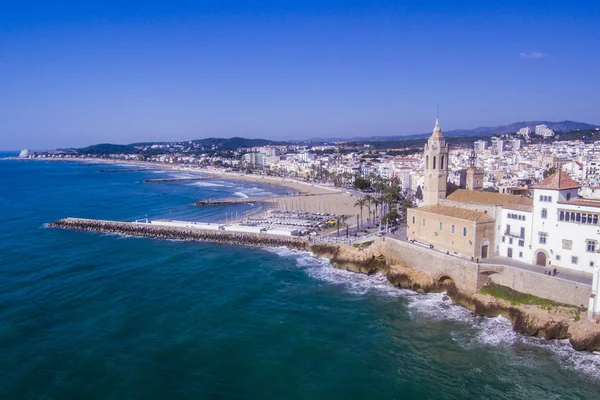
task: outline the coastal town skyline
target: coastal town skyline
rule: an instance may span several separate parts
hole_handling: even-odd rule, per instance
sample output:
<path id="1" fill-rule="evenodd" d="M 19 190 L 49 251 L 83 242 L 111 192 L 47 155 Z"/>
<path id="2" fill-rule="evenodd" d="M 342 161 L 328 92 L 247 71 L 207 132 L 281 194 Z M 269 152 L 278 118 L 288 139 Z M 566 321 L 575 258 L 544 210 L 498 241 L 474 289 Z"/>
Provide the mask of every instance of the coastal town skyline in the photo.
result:
<path id="1" fill-rule="evenodd" d="M 558 398 L 597 399 L 600 387 L 600 83 L 597 77 L 600 8 L 588 2 L 437 0 L 184 0 L 168 2 L 157 0 L 22 0 L 4 6 L 0 15 L 0 159 L 1 283 L 0 326 L 0 399 L 74 398 L 187 399 L 535 399 Z"/>
<path id="2" fill-rule="evenodd" d="M 210 2 L 169 6 L 155 2 L 98 5 L 42 2 L 12 4 L 0 17 L 3 61 L 0 70 L 5 78 L 0 103 L 0 149 L 76 147 L 97 143 L 188 140 L 206 137 L 243 136 L 275 140 L 378 135 L 382 136 L 426 133 L 437 108 L 447 130 L 492 126 L 524 120 L 572 120 L 598 124 L 598 81 L 592 78 L 599 55 L 595 52 L 597 9 L 584 4 L 527 4 L 511 1 L 499 3 L 452 2 L 402 3 L 379 1 L 366 3 L 308 2 L 277 4 Z"/>

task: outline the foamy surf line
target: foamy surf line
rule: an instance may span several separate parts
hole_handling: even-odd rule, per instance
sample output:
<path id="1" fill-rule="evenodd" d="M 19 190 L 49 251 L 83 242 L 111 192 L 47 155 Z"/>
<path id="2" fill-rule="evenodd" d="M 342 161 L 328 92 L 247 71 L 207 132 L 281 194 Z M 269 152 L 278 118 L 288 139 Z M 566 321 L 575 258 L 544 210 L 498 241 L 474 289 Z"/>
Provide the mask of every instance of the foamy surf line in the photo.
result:
<path id="1" fill-rule="evenodd" d="M 308 275 L 318 280 L 344 287 L 351 293 L 358 295 L 374 294 L 390 297 L 405 297 L 408 301 L 408 312 L 415 318 L 452 321 L 469 326 L 474 329 L 473 335 L 452 333 L 453 339 L 459 345 L 465 347 L 489 346 L 493 347 L 514 348 L 519 345 L 533 347 L 549 353 L 558 360 L 562 368 L 577 370 L 596 379 L 600 379 L 600 353 L 587 353 L 574 350 L 567 340 L 547 340 L 518 334 L 512 328 L 511 322 L 501 316 L 490 318 L 477 316 L 463 307 L 454 304 L 442 293 L 419 294 L 412 291 L 395 287 L 389 283 L 383 274 L 366 275 L 335 268 L 327 258 L 318 258 L 308 251 L 294 250 L 281 247 L 264 249 L 281 257 L 295 258 L 297 265 L 305 270 Z M 538 364 L 525 357 L 516 354 L 514 362 L 534 368 Z"/>

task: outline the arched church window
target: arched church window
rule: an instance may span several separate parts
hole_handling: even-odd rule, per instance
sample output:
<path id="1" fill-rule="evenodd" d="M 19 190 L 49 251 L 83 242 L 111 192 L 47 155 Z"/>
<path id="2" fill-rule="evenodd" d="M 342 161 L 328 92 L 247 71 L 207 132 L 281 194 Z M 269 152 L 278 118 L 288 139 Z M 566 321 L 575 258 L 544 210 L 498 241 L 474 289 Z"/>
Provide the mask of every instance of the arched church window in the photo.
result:
<path id="1" fill-rule="evenodd" d="M 443 170 L 444 168 L 445 157 L 443 154 L 440 159 L 440 169 Z"/>
<path id="2" fill-rule="evenodd" d="M 429 167 L 429 156 L 426 156 L 426 161 L 425 168 L 428 169 Z"/>
<path id="3" fill-rule="evenodd" d="M 432 169 L 436 169 L 436 156 L 433 156 L 433 164 Z"/>

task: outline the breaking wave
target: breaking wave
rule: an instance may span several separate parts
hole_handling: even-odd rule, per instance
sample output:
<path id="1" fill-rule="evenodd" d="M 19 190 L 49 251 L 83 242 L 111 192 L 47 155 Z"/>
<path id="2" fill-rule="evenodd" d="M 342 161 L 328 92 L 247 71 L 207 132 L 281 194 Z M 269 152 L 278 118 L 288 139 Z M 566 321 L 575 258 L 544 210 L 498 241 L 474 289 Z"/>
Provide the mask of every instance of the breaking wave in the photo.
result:
<path id="1" fill-rule="evenodd" d="M 224 187 L 225 185 L 217 183 L 210 182 L 198 181 L 199 182 L 194 182 L 189 184 L 190 186 L 209 187 Z"/>
<path id="2" fill-rule="evenodd" d="M 371 294 L 393 298 L 401 297 L 407 300 L 406 307 L 411 318 L 441 321 L 451 321 L 468 327 L 468 333 L 455 331 L 450 333 L 457 345 L 467 348 L 487 346 L 506 348 L 527 347 L 549 352 L 558 360 L 563 368 L 575 370 L 600 380 L 600 353 L 587 353 L 574 350 L 567 340 L 547 340 L 518 334 L 512 328 L 511 322 L 501 316 L 493 318 L 479 317 L 463 307 L 456 305 L 443 293 L 433 293 L 421 294 L 408 290 L 395 287 L 389 283 L 384 275 L 379 273 L 369 276 L 339 269 L 332 266 L 328 259 L 315 257 L 311 252 L 279 248 L 266 249 L 280 257 L 295 258 L 298 266 L 305 270 L 310 277 L 334 285 L 343 287 L 349 292 L 360 296 Z M 537 361 L 516 357 L 513 362 L 535 366 Z"/>

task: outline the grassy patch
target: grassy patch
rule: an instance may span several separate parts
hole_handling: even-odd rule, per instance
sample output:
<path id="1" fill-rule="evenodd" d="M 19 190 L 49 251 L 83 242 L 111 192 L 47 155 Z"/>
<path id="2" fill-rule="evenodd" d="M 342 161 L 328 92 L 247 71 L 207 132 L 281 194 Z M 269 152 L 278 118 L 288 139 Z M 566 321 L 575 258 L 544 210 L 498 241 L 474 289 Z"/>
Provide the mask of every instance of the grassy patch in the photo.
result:
<path id="1" fill-rule="evenodd" d="M 352 244 L 353 247 L 363 249 L 369 246 L 373 243 L 374 243 L 374 240 L 370 240 L 372 241 L 360 242 L 362 243 L 356 243 Z"/>
<path id="2" fill-rule="evenodd" d="M 547 299 L 519 292 L 508 287 L 492 283 L 490 283 L 484 287 L 479 291 L 481 294 L 485 294 L 508 301 L 513 305 L 517 305 L 521 304 L 528 305 L 537 305 L 549 310 L 553 307 L 559 307 L 580 308 L 575 306 L 560 303 Z"/>

